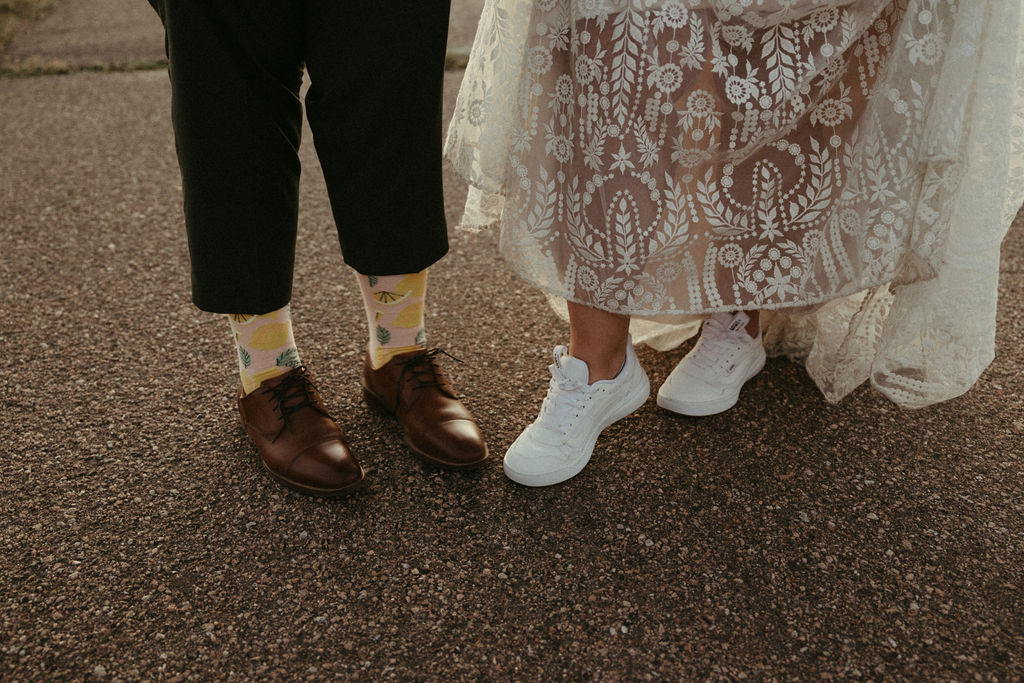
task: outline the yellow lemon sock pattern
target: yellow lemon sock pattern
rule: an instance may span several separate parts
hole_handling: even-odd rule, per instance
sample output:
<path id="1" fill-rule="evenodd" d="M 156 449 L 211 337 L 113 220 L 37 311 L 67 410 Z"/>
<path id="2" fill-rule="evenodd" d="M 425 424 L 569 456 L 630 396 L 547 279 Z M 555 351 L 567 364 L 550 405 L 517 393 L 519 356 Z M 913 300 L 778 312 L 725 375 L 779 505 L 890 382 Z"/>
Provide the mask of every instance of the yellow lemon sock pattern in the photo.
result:
<path id="1" fill-rule="evenodd" d="M 241 314 L 229 314 L 228 317 L 237 346 L 237 357 L 243 390 L 247 395 L 257 388 L 263 381 L 280 375 L 301 364 L 294 339 L 289 305 L 270 313 L 257 315 Z"/>
<path id="2" fill-rule="evenodd" d="M 369 347 L 371 364 L 375 369 L 380 368 L 397 354 L 426 348 L 426 336 L 424 326 L 424 309 L 427 269 L 418 273 L 388 276 L 357 275 L 363 297 L 370 335 Z"/>

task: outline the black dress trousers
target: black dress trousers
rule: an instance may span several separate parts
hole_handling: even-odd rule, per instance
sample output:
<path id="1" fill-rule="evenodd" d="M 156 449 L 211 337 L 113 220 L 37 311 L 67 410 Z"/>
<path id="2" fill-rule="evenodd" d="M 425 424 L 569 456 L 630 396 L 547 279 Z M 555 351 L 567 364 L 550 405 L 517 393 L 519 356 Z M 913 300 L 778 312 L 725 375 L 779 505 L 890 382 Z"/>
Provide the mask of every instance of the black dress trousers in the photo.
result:
<path id="1" fill-rule="evenodd" d="M 172 93 L 172 117 L 183 184 L 194 303 L 211 312 L 264 313 L 284 306 L 290 300 L 297 225 L 302 107 L 299 94 L 304 65 L 312 83 L 304 98 L 316 149 L 324 173 L 344 259 L 361 274 L 384 275 L 419 272 L 441 258 L 448 249 L 441 175 L 441 102 L 450 0 L 150 0 L 164 23 Z"/>

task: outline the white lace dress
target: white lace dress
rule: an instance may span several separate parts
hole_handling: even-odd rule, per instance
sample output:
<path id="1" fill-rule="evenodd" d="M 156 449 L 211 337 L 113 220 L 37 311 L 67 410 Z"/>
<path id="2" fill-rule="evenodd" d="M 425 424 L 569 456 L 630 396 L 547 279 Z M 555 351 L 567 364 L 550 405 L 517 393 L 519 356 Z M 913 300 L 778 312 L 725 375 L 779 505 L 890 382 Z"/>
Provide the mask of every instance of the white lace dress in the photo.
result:
<path id="1" fill-rule="evenodd" d="M 924 406 L 966 392 L 993 358 L 1000 243 L 1024 196 L 1024 13 L 1019 0 L 491 0 L 486 2 L 446 143 L 446 155 L 472 185 L 463 225 L 501 224 L 501 250 L 520 275 L 557 298 L 634 316 L 634 337 L 663 349 L 694 333 L 693 316 L 721 310 L 762 309 L 767 350 L 802 360 L 828 399 L 835 402 L 866 380 L 902 406 Z"/>

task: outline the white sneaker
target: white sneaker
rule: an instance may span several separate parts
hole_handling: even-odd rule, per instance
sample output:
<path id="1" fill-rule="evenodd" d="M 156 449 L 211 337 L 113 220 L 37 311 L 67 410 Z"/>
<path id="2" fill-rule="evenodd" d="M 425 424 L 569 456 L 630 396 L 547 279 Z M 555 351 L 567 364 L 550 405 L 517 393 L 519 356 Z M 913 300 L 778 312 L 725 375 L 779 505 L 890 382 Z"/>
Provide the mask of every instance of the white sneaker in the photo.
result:
<path id="1" fill-rule="evenodd" d="M 764 367 L 766 358 L 760 330 L 756 338 L 751 338 L 744 329 L 750 318 L 743 311 L 735 313 L 717 313 L 704 322 L 701 335 L 695 346 L 678 364 L 660 388 L 657 397 L 657 405 L 674 412 L 690 416 L 704 416 L 723 412 L 734 405 L 744 384 Z"/>
<path id="2" fill-rule="evenodd" d="M 554 348 L 554 364 L 549 366 L 552 376 L 547 395 L 536 420 L 525 428 L 509 449 L 504 458 L 504 472 L 511 480 L 526 486 L 547 486 L 565 481 L 579 473 L 589 461 L 599 434 L 608 426 L 632 413 L 645 403 L 650 393 L 649 381 L 636 356 L 632 343 L 629 338 L 624 365 L 616 378 L 588 384 L 589 370 L 585 362 L 569 355 L 565 345 Z"/>

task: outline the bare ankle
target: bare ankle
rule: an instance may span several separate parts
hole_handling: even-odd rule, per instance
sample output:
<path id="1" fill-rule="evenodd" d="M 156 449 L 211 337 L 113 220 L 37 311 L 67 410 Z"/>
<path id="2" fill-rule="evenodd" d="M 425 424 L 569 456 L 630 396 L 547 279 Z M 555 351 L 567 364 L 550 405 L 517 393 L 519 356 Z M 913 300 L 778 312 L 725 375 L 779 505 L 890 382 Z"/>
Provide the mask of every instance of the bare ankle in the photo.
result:
<path id="1" fill-rule="evenodd" d="M 625 361 L 626 353 L 624 348 L 620 353 L 600 354 L 593 352 L 582 352 L 578 355 L 570 350 L 570 355 L 585 362 L 588 368 L 588 382 L 592 384 L 598 381 L 613 379 L 618 376 Z"/>
<path id="2" fill-rule="evenodd" d="M 617 377 L 625 359 L 629 335 L 629 317 L 589 307 L 569 301 L 570 333 L 570 355 L 584 361 L 588 367 L 588 378 L 591 383 Z"/>
<path id="3" fill-rule="evenodd" d="M 745 311 L 749 318 L 749 320 L 745 327 L 745 330 L 750 337 L 756 339 L 760 332 L 760 318 L 758 309 L 753 311 Z"/>

